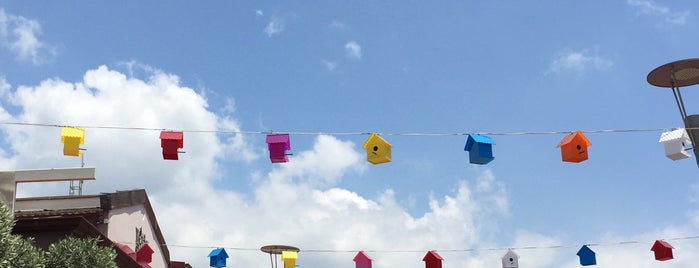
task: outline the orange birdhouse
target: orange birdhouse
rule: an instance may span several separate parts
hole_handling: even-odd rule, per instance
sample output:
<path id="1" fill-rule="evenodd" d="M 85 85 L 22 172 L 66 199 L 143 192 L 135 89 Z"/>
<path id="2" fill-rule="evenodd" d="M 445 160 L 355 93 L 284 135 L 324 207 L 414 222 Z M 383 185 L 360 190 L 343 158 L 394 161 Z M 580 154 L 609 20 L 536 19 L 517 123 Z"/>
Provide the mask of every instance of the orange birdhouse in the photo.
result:
<path id="1" fill-rule="evenodd" d="M 562 161 L 567 162 L 573 162 L 578 163 L 584 161 L 588 159 L 588 146 L 592 146 L 590 142 L 580 130 L 565 137 L 557 146 L 560 147 L 562 156 Z"/>

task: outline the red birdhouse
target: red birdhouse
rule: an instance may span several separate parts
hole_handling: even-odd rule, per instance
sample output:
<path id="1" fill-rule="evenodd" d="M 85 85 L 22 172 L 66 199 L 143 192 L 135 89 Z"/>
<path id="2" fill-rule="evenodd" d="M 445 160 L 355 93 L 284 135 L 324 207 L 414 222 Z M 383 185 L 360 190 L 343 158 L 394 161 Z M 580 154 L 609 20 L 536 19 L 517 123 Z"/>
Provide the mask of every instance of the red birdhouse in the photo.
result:
<path id="1" fill-rule="evenodd" d="M 178 149 L 183 148 L 183 132 L 169 131 L 162 131 L 160 135 L 161 143 L 163 158 L 166 160 L 178 160 Z"/>
<path id="2" fill-rule="evenodd" d="M 367 256 L 363 251 L 359 251 L 356 255 L 353 260 L 356 264 L 355 268 L 371 268 L 372 266 L 372 259 Z"/>
<path id="3" fill-rule="evenodd" d="M 428 268 L 442 268 L 442 261 L 443 259 L 437 252 L 433 251 L 428 251 L 426 255 L 422 258 L 425 263 L 425 267 Z"/>
<path id="4" fill-rule="evenodd" d="M 136 261 L 139 263 L 151 263 L 152 261 L 152 255 L 154 252 L 152 248 L 147 244 L 144 244 L 137 250 L 136 255 Z"/>
<path id="5" fill-rule="evenodd" d="M 584 161 L 588 159 L 588 148 L 586 147 L 591 146 L 590 141 L 585 137 L 580 130 L 565 137 L 557 146 L 561 148 L 562 161 L 567 162 L 573 162 L 578 163 Z"/>
<path id="6" fill-rule="evenodd" d="M 654 251 L 655 259 L 659 261 L 665 261 L 673 259 L 673 255 L 672 251 L 673 247 L 668 243 L 664 241 L 660 240 L 656 240 L 651 249 L 651 251 Z"/>

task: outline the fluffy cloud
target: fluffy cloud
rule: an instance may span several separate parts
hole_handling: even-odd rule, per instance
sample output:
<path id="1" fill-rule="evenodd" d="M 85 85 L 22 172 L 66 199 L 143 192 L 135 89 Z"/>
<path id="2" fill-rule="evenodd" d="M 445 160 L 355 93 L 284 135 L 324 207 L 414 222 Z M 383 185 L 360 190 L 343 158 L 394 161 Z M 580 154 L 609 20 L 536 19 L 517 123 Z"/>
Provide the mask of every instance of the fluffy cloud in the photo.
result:
<path id="1" fill-rule="evenodd" d="M 560 53 L 553 60 L 550 64 L 549 68 L 545 73 L 561 73 L 568 72 L 580 75 L 591 69 L 601 71 L 610 69 L 613 65 L 613 61 L 584 49 L 576 51 L 571 50 Z"/>
<path id="2" fill-rule="evenodd" d="M 178 77 L 158 71 L 150 72 L 150 77 L 144 80 L 128 76 L 103 66 L 87 71 L 82 81 L 73 83 L 55 79 L 48 79 L 35 86 L 21 86 L 9 94 L 12 105 L 20 108 L 21 112 L 4 121 L 85 126 L 138 127 L 175 130 L 184 129 L 214 130 L 223 128 L 234 131 L 239 129 L 237 122 L 226 117 L 219 116 L 207 110 L 207 101 L 192 89 L 180 85 Z M 219 137 L 214 133 L 185 132 L 185 154 L 181 156 L 182 161 L 163 161 L 160 153 L 159 134 L 157 130 L 130 130 L 87 128 L 84 157 L 86 165 L 99 167 L 99 180 L 85 184 L 86 189 L 92 192 L 134 188 L 163 189 L 167 186 L 189 188 L 205 187 L 218 176 L 218 166 L 212 159 L 231 153 L 227 150 L 236 150 L 237 154 L 254 159 L 256 154 L 242 136 L 232 134 Z M 80 166 L 81 158 L 63 157 L 59 136 L 60 128 L 3 126 L 12 155 L 7 155 L 3 162 L 17 164 L 1 167 L 7 169 L 20 168 L 38 168 Z M 56 194 L 65 193 L 64 189 L 27 185 L 27 195 L 32 194 L 34 188 L 41 194 Z"/>
<path id="3" fill-rule="evenodd" d="M 453 194 L 431 200 L 429 212 L 416 217 L 410 215 L 406 209 L 398 204 L 391 189 L 386 190 L 374 199 L 361 196 L 353 191 L 332 186 L 337 179 L 362 171 L 366 165 L 353 144 L 330 136 L 318 136 L 312 149 L 293 156 L 289 163 L 275 166 L 255 188 L 253 196 L 246 198 L 244 194 L 228 191 L 197 194 L 200 198 L 194 203 L 186 203 L 170 199 L 166 202 L 156 201 L 158 216 L 164 231 L 182 235 L 169 236 L 168 244 L 223 246 L 239 249 L 229 261 L 231 267 L 256 267 L 265 262 L 267 256 L 257 250 L 260 246 L 268 244 L 290 244 L 302 249 L 298 263 L 301 267 L 340 267 L 349 266 L 356 250 L 367 250 L 377 266 L 386 267 L 422 267 L 421 259 L 427 249 L 461 249 L 474 247 L 480 239 L 484 218 L 496 215 L 491 213 L 493 203 L 483 196 L 498 195 L 497 191 L 475 190 L 466 182 L 460 183 Z M 172 247 L 171 252 L 176 256 L 205 256 L 210 248 L 199 249 Z M 463 259 L 465 255 L 449 260 L 456 262 Z M 225 213 L 220 213 L 221 205 L 225 205 Z M 204 222 L 192 219 L 209 219 Z M 327 180 L 319 184 L 321 177 Z M 337 159 L 332 162 L 323 159 Z"/>
<path id="4" fill-rule="evenodd" d="M 281 18 L 276 16 L 272 16 L 263 31 L 268 37 L 272 37 L 274 35 L 283 31 L 284 31 L 285 27 L 285 20 Z"/>
<path id="5" fill-rule="evenodd" d="M 157 131 L 87 128 L 85 160 L 89 166 L 97 166 L 98 180 L 85 183 L 86 191 L 91 193 L 140 188 L 147 189 L 173 259 L 185 260 L 197 267 L 208 267 L 206 256 L 214 247 L 225 246 L 232 258 L 228 260 L 230 267 L 265 267 L 270 257 L 259 251 L 259 247 L 269 244 L 289 244 L 301 247 L 298 264 L 302 267 L 350 267 L 356 250 L 366 250 L 378 267 L 425 267 L 421 259 L 427 250 L 437 249 L 445 259 L 445 267 L 499 267 L 500 258 L 511 245 L 519 255 L 522 267 L 578 267 L 576 255 L 578 245 L 550 248 L 556 245 L 571 245 L 564 237 L 524 230 L 517 232 L 511 240 L 491 238 L 502 234 L 497 223 L 509 215 L 507 190 L 492 172 L 485 170 L 480 176 L 460 181 L 449 194 L 431 199 L 427 211 L 414 216 L 396 200 L 394 190 L 386 189 L 371 198 L 338 186 L 342 180 L 363 175 L 367 167 L 362 151 L 352 142 L 325 135 L 317 136 L 309 149 L 297 151 L 289 163 L 272 165 L 257 153 L 244 135 L 185 132 L 185 153 L 179 161 L 165 161 L 161 158 Z M 0 121 L 8 121 L 93 126 L 119 126 L 153 128 L 210 130 L 219 129 L 239 130 L 240 126 L 232 116 L 210 112 L 203 94 L 180 84 L 178 76 L 147 67 L 148 77 L 137 78 L 103 66 L 86 72 L 82 80 L 77 82 L 48 79 L 36 85 L 14 88 L 4 79 L 0 79 L 0 87 L 9 101 L 0 108 Z M 79 165 L 79 159 L 62 155 L 58 128 L 29 126 L 1 125 L 5 135 L 3 150 L 0 155 L 0 169 L 66 167 Z M 683 226 L 670 226 L 663 229 L 628 237 L 609 235 L 597 238 L 601 245 L 595 247 L 600 265 L 612 267 L 650 267 L 656 264 L 648 247 L 655 239 L 691 237 L 699 231 L 695 221 Z M 257 160 L 266 162 L 268 170 L 249 169 L 249 177 L 227 177 L 219 166 L 232 160 L 228 156 L 247 151 L 248 156 L 236 160 L 245 163 Z M 669 267 L 689 267 L 698 250 L 694 239 L 669 241 L 677 247 L 676 259 L 665 263 Z M 67 194 L 67 185 L 37 184 L 19 189 L 22 195 Z M 617 243 L 631 240 L 639 243 Z"/>
<path id="6" fill-rule="evenodd" d="M 419 267 L 423 249 L 473 247 L 484 228 L 485 217 L 503 215 L 503 204 L 494 200 L 506 199 L 500 185 L 490 174 L 476 179 L 474 186 L 462 180 L 452 194 L 431 200 L 429 212 L 414 217 L 395 200 L 393 189 L 386 189 L 373 199 L 337 186 L 343 178 L 362 175 L 367 165 L 357 144 L 330 136 L 318 135 L 309 150 L 295 152 L 288 164 L 270 165 L 270 171 L 250 170 L 250 178 L 225 178 L 219 165 L 227 150 L 250 150 L 251 156 L 256 154 L 243 135 L 223 136 L 208 132 L 185 132 L 185 154 L 177 161 L 165 161 L 161 158 L 157 130 L 141 130 L 86 128 L 85 161 L 88 166 L 97 166 L 98 180 L 84 183 L 86 194 L 145 187 L 149 194 L 174 259 L 187 260 L 199 268 L 207 265 L 205 256 L 214 245 L 244 249 L 239 251 L 229 248 L 233 256 L 230 266 L 255 267 L 270 261 L 258 248 L 266 244 L 292 244 L 304 249 L 341 250 L 417 250 L 404 253 L 375 252 L 371 254 L 377 265 L 390 266 Z M 203 95 L 181 84 L 178 77 L 152 68 L 132 64 L 128 66 L 147 70 L 148 77 L 137 78 L 103 66 L 87 71 L 79 83 L 50 78 L 34 86 L 21 86 L 14 89 L 3 80 L 2 86 L 9 96 L 12 107 L 18 114 L 0 113 L 2 121 L 11 121 L 86 126 L 113 126 L 145 128 L 212 130 L 225 128 L 239 130 L 239 125 L 234 119 L 211 112 Z M 8 145 L 0 160 L 3 169 L 67 167 L 80 165 L 80 158 L 63 156 L 59 137 L 60 129 L 51 127 L 2 125 Z M 310 252 L 303 252 L 299 264 L 310 267 L 319 266 L 340 267 L 350 262 L 354 252 Z M 67 193 L 68 187 L 64 184 L 22 184 L 19 190 L 19 196 L 59 195 Z M 226 146 L 232 136 L 240 139 L 235 148 Z M 239 184 L 251 185 L 251 190 L 240 190 Z"/>
<path id="7" fill-rule="evenodd" d="M 361 47 L 358 43 L 354 41 L 347 42 L 344 47 L 347 57 L 358 60 L 362 58 L 362 51 Z"/>
<path id="8" fill-rule="evenodd" d="M 333 71 L 338 67 L 338 63 L 330 61 L 328 61 L 324 59 L 321 60 L 322 63 L 328 71 Z"/>
<path id="9" fill-rule="evenodd" d="M 674 25 L 682 25 L 686 24 L 688 19 L 690 15 L 690 11 L 673 11 L 668 7 L 658 4 L 651 0 L 627 0 L 627 4 L 634 8 L 639 15 L 643 15 L 647 16 L 658 17 L 662 19 L 666 23 Z"/>
<path id="10" fill-rule="evenodd" d="M 38 37 L 41 33 L 41 26 L 38 21 L 29 19 L 19 16 L 5 13 L 4 9 L 0 8 L 0 43 L 16 55 L 19 60 L 32 62 L 34 64 L 40 64 L 52 58 L 55 54 L 54 49 L 42 42 Z"/>

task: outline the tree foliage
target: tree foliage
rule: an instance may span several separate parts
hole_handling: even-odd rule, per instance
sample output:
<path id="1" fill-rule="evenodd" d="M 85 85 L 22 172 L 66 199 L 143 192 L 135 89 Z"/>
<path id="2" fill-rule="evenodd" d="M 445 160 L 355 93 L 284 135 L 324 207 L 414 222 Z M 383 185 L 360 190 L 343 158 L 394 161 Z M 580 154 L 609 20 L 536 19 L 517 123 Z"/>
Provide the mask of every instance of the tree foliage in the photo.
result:
<path id="1" fill-rule="evenodd" d="M 0 268 L 20 268 L 67 267 L 85 267 L 108 268 L 117 267 L 115 260 L 116 256 L 116 252 L 113 248 L 100 246 L 98 238 L 92 238 L 84 239 L 72 237 L 68 237 L 49 246 L 48 252 L 45 252 L 35 246 L 32 238 L 27 238 L 11 233 L 15 223 L 11 211 L 5 204 L 0 204 Z"/>
<path id="2" fill-rule="evenodd" d="M 0 205 L 0 267 L 14 267 L 18 268 L 23 267 L 45 267 L 45 263 L 44 252 L 40 249 L 34 246 L 33 239 L 23 237 L 19 235 L 12 234 L 12 229 L 15 223 L 10 210 L 6 205 Z"/>
<path id="3" fill-rule="evenodd" d="M 72 237 L 68 237 L 60 241 L 49 246 L 46 258 L 48 267 L 84 267 L 107 268 L 117 267 L 115 261 L 116 253 L 113 248 L 105 247 L 99 245 L 99 239 L 95 238 L 90 238 L 84 239 Z"/>

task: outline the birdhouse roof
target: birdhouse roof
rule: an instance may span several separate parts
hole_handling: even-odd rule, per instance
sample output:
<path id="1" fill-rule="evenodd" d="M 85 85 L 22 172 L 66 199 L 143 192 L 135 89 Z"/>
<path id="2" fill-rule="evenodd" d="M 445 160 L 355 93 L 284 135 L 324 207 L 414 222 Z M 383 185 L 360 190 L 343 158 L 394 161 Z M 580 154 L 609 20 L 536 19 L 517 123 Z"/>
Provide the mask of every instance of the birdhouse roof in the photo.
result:
<path id="1" fill-rule="evenodd" d="M 660 240 L 656 240 L 651 249 L 651 251 L 653 251 L 661 249 L 672 249 L 675 248 L 668 243 L 664 241 Z"/>
<path id="2" fill-rule="evenodd" d="M 508 250 L 506 254 L 503 257 L 503 259 L 512 257 L 516 259 L 520 258 L 519 257 L 515 252 L 510 249 L 511 250 Z"/>
<path id="3" fill-rule="evenodd" d="M 150 254 L 154 253 L 153 249 L 147 244 L 143 244 L 137 251 L 137 254 Z"/>
<path id="4" fill-rule="evenodd" d="M 595 254 L 595 252 L 590 249 L 587 245 L 583 245 L 576 254 L 579 256 L 587 255 L 591 254 Z"/>
<path id="5" fill-rule="evenodd" d="M 583 142 L 586 146 L 590 146 L 592 144 L 591 143 L 580 130 L 576 132 L 570 134 L 563 139 L 558 145 L 558 147 L 564 146 L 577 140 Z"/>
<path id="6" fill-rule="evenodd" d="M 359 251 L 355 256 L 352 260 L 356 262 L 362 260 L 367 260 L 371 261 L 371 258 L 362 251 Z"/>
<path id="7" fill-rule="evenodd" d="M 266 143 L 270 144 L 275 143 L 280 143 L 289 144 L 290 142 L 289 134 L 268 134 L 266 138 Z"/>
<path id="8" fill-rule="evenodd" d="M 493 139 L 487 136 L 480 135 L 476 134 L 469 134 L 465 148 L 465 150 L 470 151 L 472 147 L 475 143 L 488 144 L 495 144 Z"/>
<path id="9" fill-rule="evenodd" d="M 294 260 L 298 258 L 297 252 L 295 251 L 282 251 L 281 258 L 284 262 L 284 260 L 289 260 L 294 259 Z"/>
<path id="10" fill-rule="evenodd" d="M 183 132 L 173 131 L 162 131 L 160 135 L 160 139 L 167 140 L 182 140 L 183 138 Z"/>
<path id="11" fill-rule="evenodd" d="M 391 145 L 385 140 L 377 134 L 376 133 L 372 133 L 368 139 L 367 139 L 363 145 L 363 148 L 366 149 L 370 146 L 374 144 L 381 144 L 386 145 L 390 147 Z"/>
<path id="12" fill-rule="evenodd" d="M 62 141 L 66 141 L 65 140 L 66 137 L 79 138 L 81 145 L 84 141 L 84 129 L 80 128 L 68 127 L 63 127 L 61 131 L 61 135 Z"/>
<path id="13" fill-rule="evenodd" d="M 689 136 L 684 128 L 679 128 L 681 129 L 676 129 L 671 131 L 665 132 L 662 133 L 659 142 L 665 142 L 673 140 L 684 139 L 685 139 L 689 140 Z"/>
<path id="14" fill-rule="evenodd" d="M 471 134 L 470 133 L 469 138 L 474 140 L 475 142 L 482 143 L 494 144 L 494 140 L 491 138 L 487 136 L 475 134 Z"/>
<path id="15" fill-rule="evenodd" d="M 227 258 L 229 257 L 226 252 L 224 248 L 218 248 L 211 251 L 211 253 L 207 256 L 209 257 L 213 257 L 218 256 L 222 257 Z"/>
<path id="16" fill-rule="evenodd" d="M 428 251 L 426 255 L 424 256 L 423 261 L 434 260 L 443 260 L 443 258 L 435 251 Z"/>

